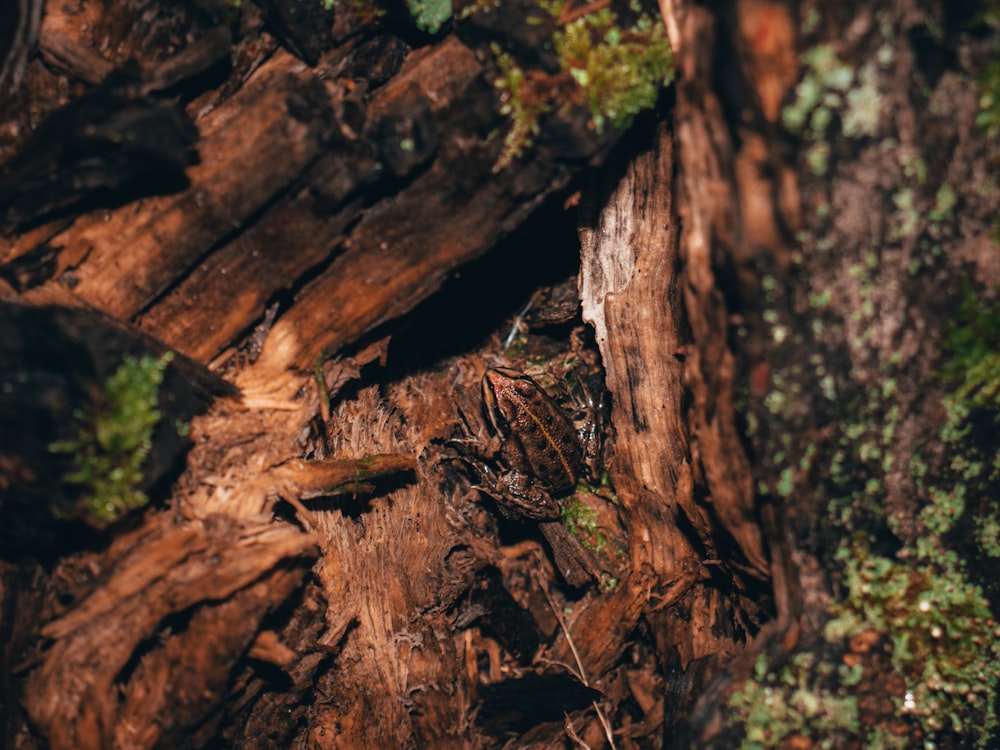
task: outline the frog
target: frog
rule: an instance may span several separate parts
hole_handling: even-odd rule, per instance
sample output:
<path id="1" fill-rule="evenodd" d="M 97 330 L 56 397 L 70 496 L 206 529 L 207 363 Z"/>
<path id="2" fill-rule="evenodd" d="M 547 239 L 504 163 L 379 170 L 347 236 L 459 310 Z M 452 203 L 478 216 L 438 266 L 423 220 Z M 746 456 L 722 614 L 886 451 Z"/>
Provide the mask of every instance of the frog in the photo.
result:
<path id="1" fill-rule="evenodd" d="M 543 521 L 558 518 L 562 510 L 556 498 L 572 492 L 585 468 L 586 449 L 574 425 L 567 415 L 544 390 L 530 376 L 508 367 L 493 367 L 485 371 L 482 380 L 482 395 L 486 413 L 495 435 L 491 443 L 492 453 L 503 469 L 492 477 L 492 487 L 479 487 L 495 499 L 505 512 L 528 519 Z"/>

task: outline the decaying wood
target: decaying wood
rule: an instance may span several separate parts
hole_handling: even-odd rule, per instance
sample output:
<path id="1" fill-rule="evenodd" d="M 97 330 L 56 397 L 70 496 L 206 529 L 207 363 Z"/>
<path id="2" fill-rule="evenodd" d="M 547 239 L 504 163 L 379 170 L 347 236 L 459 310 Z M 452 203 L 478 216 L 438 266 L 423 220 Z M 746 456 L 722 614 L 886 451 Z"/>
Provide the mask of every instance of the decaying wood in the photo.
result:
<path id="1" fill-rule="evenodd" d="M 79 440 L 80 420 L 101 392 L 101 386 L 120 366 L 124 358 L 161 357 L 169 350 L 161 342 L 110 316 L 92 310 L 0 301 L 0 369 L 8 380 L 0 396 L 0 460 L 4 466 L 0 512 L 0 546 L 10 554 L 48 558 L 62 532 L 58 517 L 83 517 L 81 490 L 63 478 L 75 465 L 72 455 L 54 455 L 51 446 L 57 442 Z M 196 415 L 206 412 L 215 397 L 237 395 L 236 387 L 187 358 L 175 356 L 167 367 L 159 391 L 159 409 L 163 422 L 150 438 L 150 450 L 142 465 L 142 480 L 135 489 L 145 492 L 172 478 L 187 448 L 182 428 Z M 86 547 L 86 533 L 70 543 Z"/>
<path id="2" fill-rule="evenodd" d="M 223 699 L 233 665 L 246 654 L 264 615 L 284 601 L 306 573 L 302 566 L 283 571 L 281 561 L 315 556 L 315 541 L 293 529 L 278 527 L 265 518 L 255 523 L 235 523 L 225 516 L 207 520 L 200 528 L 192 524 L 170 528 L 156 515 L 148 526 L 111 547 L 101 566 L 106 568 L 102 583 L 61 616 L 47 623 L 40 634 L 53 642 L 27 680 L 25 699 L 33 721 L 47 736 L 52 747 L 101 748 L 111 746 L 153 746 L 178 731 L 183 737 L 209 715 L 205 705 L 194 706 L 187 716 L 175 713 L 177 699 L 187 695 L 216 704 Z M 165 619 L 199 606 L 185 630 L 145 656 L 127 684 L 124 703 L 120 706 L 115 684 L 141 644 L 157 635 Z M 164 725 L 157 717 L 168 707 L 173 718 Z M 139 730 L 144 737 L 121 736 Z M 193 682 L 189 670 L 198 676 Z"/>
<path id="3" fill-rule="evenodd" d="M 602 551 L 587 550 L 565 528 L 504 521 L 470 483 L 453 442 L 482 439 L 478 382 L 485 367 L 504 355 L 495 321 L 480 348 L 369 386 L 347 387 L 387 353 L 396 322 L 519 225 L 589 160 L 600 161 L 614 138 L 579 126 L 578 112 L 553 113 L 531 156 L 496 171 L 502 139 L 485 136 L 499 126 L 486 44 L 507 32 L 501 18 L 484 19 L 415 51 L 384 31 L 305 48 L 299 30 L 284 26 L 280 36 L 316 67 L 264 39 L 253 62 L 240 59 L 262 20 L 247 11 L 226 86 L 176 100 L 171 95 L 200 70 L 211 70 L 229 41 L 202 20 L 188 47 L 165 56 L 152 45 L 156 24 L 130 37 L 119 20 L 89 7 L 53 10 L 42 27 L 46 61 L 88 82 L 137 59 L 131 84 L 113 90 L 129 105 L 182 112 L 197 127 L 199 163 L 183 171 L 188 185 L 77 215 L 67 209 L 101 198 L 85 189 L 34 215 L 7 213 L 20 227 L 2 249 L 4 295 L 20 303 L 89 307 L 135 325 L 166 346 L 222 373 L 240 391 L 192 422 L 186 468 L 170 489 L 167 508 L 148 510 L 139 528 L 123 528 L 105 553 L 80 554 L 94 575 L 62 586 L 67 604 L 40 623 L 35 651 L 20 672 L 26 716 L 51 747 L 198 747 L 219 736 L 243 748 L 302 743 L 348 747 L 464 747 L 499 743 L 513 729 L 529 744 L 556 745 L 569 735 L 596 746 L 619 732 L 658 745 L 666 710 L 664 672 L 692 670 L 691 692 L 743 645 L 762 614 L 747 592 L 766 572 L 766 553 L 752 520 L 746 463 L 734 432 L 725 321 L 706 259 L 683 243 L 675 190 L 677 138 L 665 127 L 607 174 L 625 174 L 587 191 L 583 295 L 605 365 L 617 441 L 609 468 L 619 505 L 596 493 L 587 501 L 609 540 Z M 561 359 L 547 374 L 558 384 L 583 379 L 598 368 L 582 327 L 571 313 L 549 327 L 564 326 L 558 345 L 528 334 L 525 353 L 508 352 L 508 360 Z M 91 34 L 70 21 L 83 11 L 102 17 Z M 681 318 L 701 310 L 699 322 L 690 341 Z M 511 46 L 528 48 L 528 27 Z"/>
<path id="4" fill-rule="evenodd" d="M 150 514 L 143 529 L 125 533 L 98 564 L 99 580 L 41 634 L 47 638 L 23 682 L 29 717 L 52 747 L 198 746 L 219 732 L 246 747 L 277 731 L 319 738 L 336 724 L 342 746 L 465 745 L 479 732 L 471 726 L 475 651 L 454 634 L 451 609 L 482 567 L 498 561 L 491 518 L 468 491 L 447 490 L 435 441 L 451 439 L 458 416 L 446 385 L 426 383 L 393 408 L 370 395 L 330 413 L 324 441 L 315 437 L 316 414 L 372 354 L 323 368 L 318 389 L 313 365 L 413 307 L 439 287 L 457 266 L 482 253 L 524 220 L 545 196 L 564 186 L 577 165 L 545 156 L 494 175 L 499 143 L 481 138 L 497 117 L 478 57 L 454 37 L 408 55 L 365 82 L 355 60 L 369 46 L 350 37 L 310 71 L 284 50 L 271 53 L 231 95 L 207 92 L 184 108 L 198 128 L 200 163 L 186 171 L 185 190 L 38 226 L 12 236 L 5 250 L 7 295 L 21 302 L 87 306 L 140 325 L 145 332 L 200 362 L 223 361 L 271 310 L 242 363 L 227 370 L 243 399 L 220 401 L 208 416 L 191 424 L 192 451 L 168 512 Z M 107 26 L 95 25 L 137 53 L 141 73 L 121 94 L 163 108 L 149 97 L 213 60 L 219 46 L 203 41 L 165 61 Z M 108 64 L 57 9 L 43 26 L 46 60 L 94 83 Z M 314 571 L 327 608 L 313 604 L 311 617 L 264 637 L 263 621 L 293 595 L 320 538 L 322 559 Z M 251 659 L 270 658 L 295 680 L 293 690 L 277 692 L 269 678 L 246 667 L 234 681 L 234 667 Z M 285 506 L 298 524 L 275 523 L 285 542 L 247 547 L 259 521 Z M 248 556 L 242 568 L 226 556 L 239 550 Z M 73 682 L 59 686 L 64 666 L 74 672 Z M 592 153 L 597 146 L 585 144 L 569 152 Z M 399 150 L 403 138 L 417 148 Z"/>
<path id="5" fill-rule="evenodd" d="M 0 94 L 24 103 L 1 132 L 0 215 L 10 231 L 0 242 L 0 313 L 32 311 L 55 320 L 41 372 L 49 373 L 69 332 L 112 329 L 115 336 L 88 334 L 87 382 L 101 380 L 127 355 L 172 349 L 185 356 L 172 372 L 197 395 L 185 463 L 150 475 L 151 507 L 88 539 L 43 571 L 13 553 L 0 564 L 4 633 L 1 707 L 18 700 L 24 713 L 4 718 L 2 742 L 51 747 L 473 747 L 518 745 L 653 747 L 724 741 L 722 706 L 762 651 L 786 654 L 819 630 L 827 600 L 817 557 L 788 528 L 807 536 L 822 492 L 759 508 L 757 479 L 776 473 L 773 444 L 740 434 L 735 397 L 740 380 L 759 399 L 774 368 L 800 374 L 763 321 L 761 275 L 800 263 L 793 237 L 804 226 L 797 173 L 778 119 L 799 73 L 794 19 L 786 6 L 749 0 L 726 5 L 733 18 L 689 2 L 661 2 L 679 73 L 674 98 L 580 188 L 580 317 L 559 300 L 573 292 L 569 269 L 528 301 L 504 288 L 533 277 L 554 243 L 537 224 L 514 239 L 536 253 L 481 259 L 551 198 L 560 194 L 585 165 L 603 162 L 617 134 L 587 129 L 582 113 L 560 108 L 548 116 L 529 156 L 497 170 L 505 122 L 497 113 L 490 42 L 499 40 L 541 72 L 555 63 L 540 41 L 552 32 L 487 11 L 436 37 L 422 36 L 395 10 L 383 25 L 311 4 L 307 21 L 279 2 L 244 8 L 229 25 L 210 1 L 156 13 L 88 1 L 44 9 L 35 59 L 23 56 L 36 31 L 29 22 L 0 75 Z M 580 501 L 598 521 L 588 549 L 561 519 L 543 525 L 506 519 L 477 488 L 464 446 L 489 440 L 478 393 L 482 371 L 501 362 L 531 369 L 563 407 L 593 393 L 601 368 L 612 405 L 607 487 Z M 863 381 L 845 394 L 874 386 L 879 358 L 853 343 L 816 339 L 794 318 L 811 283 L 846 289 L 836 313 L 848 320 L 859 293 L 843 263 L 816 249 L 799 288 L 792 273 L 777 310 L 803 350 L 835 349 Z M 811 199 L 856 215 L 878 179 L 846 158 L 842 183 L 807 185 Z M 954 181 L 975 185 L 974 95 L 952 81 L 959 126 Z M 90 161 L 138 122 L 170 123 L 170 137 L 121 164 Z M 44 472 L 53 435 L 37 431 L 30 473 L 7 437 L 0 443 L 0 490 Z M 900 318 L 913 289 L 905 273 L 910 245 L 892 248 L 884 261 L 898 283 L 879 299 Z M 888 493 L 907 540 L 921 532 L 908 479 L 895 473 Z M 833 435 L 837 416 L 796 403 L 803 433 Z M 433 316 L 427 299 L 464 281 L 474 285 L 463 302 Z M 833 222 L 837 247 L 862 247 L 870 225 Z M 921 115 L 900 104 L 901 148 L 928 147 L 909 125 Z M 933 423 L 914 385 L 898 398 L 917 424 Z M 63 420 L 87 389 L 65 374 L 66 394 L 51 422 Z M 732 351 L 735 289 L 748 332 L 748 352 Z M 447 347 L 459 319 L 478 319 L 461 352 Z M 736 70 L 748 89 L 737 103 L 717 82 Z M 994 283 L 995 271 L 971 245 L 962 251 Z M 888 356 L 898 329 L 878 328 L 879 354 Z M 40 123 L 66 123 L 65 152 Z M 477 309 L 488 291 L 502 298 L 501 313 Z M 398 345 L 410 337 L 435 354 L 425 359 Z M 984 227 L 989 199 L 968 195 Z M 913 61 L 897 49 L 901 78 Z M 21 76 L 33 89 L 5 92 Z M 895 152 L 881 166 L 899 171 Z M 907 328 L 907 351 L 921 349 Z"/>

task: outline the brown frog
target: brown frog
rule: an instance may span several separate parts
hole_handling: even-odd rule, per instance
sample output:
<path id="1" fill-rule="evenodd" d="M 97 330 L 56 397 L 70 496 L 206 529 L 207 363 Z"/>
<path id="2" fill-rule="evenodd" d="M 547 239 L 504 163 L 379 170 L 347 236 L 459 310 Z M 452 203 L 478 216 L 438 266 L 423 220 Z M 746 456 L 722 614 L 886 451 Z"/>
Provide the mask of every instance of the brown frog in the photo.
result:
<path id="1" fill-rule="evenodd" d="M 494 451 L 505 469 L 493 480 L 493 487 L 482 489 L 494 497 L 503 508 L 530 519 L 544 520 L 558 518 L 560 506 L 552 497 L 566 494 L 573 490 L 584 465 L 584 447 L 573 425 L 562 410 L 535 381 L 525 374 L 509 368 L 499 367 L 487 370 L 482 379 L 483 398 L 487 413 L 499 440 L 499 449 Z"/>

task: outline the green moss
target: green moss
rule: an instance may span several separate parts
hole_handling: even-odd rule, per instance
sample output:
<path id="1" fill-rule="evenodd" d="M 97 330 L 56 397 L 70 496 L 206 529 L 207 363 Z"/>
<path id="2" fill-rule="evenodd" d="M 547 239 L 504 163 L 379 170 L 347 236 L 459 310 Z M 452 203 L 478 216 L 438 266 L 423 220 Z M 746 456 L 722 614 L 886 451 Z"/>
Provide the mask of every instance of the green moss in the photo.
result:
<path id="1" fill-rule="evenodd" d="M 739 750 L 754 750 L 784 747 L 786 741 L 795 738 L 809 739 L 808 747 L 835 748 L 844 746 L 846 739 L 857 735 L 859 728 L 857 699 L 849 688 L 860 678 L 857 672 L 843 665 L 835 666 L 829 661 L 820 662 L 812 653 L 796 653 L 783 667 L 771 671 L 765 653 L 757 659 L 753 678 L 731 695 L 728 702 L 745 734 Z M 839 672 L 839 680 L 829 678 Z"/>
<path id="2" fill-rule="evenodd" d="M 881 387 L 864 390 L 863 401 L 846 407 L 833 448 L 824 446 L 830 503 L 827 529 L 849 537 L 835 557 L 843 572 L 842 592 L 829 609 L 824 642 L 779 664 L 773 655 L 762 658 L 755 673 L 730 700 L 729 726 L 744 732 L 743 748 L 788 747 L 808 739 L 813 747 L 858 746 L 876 748 L 911 747 L 918 736 L 926 748 L 958 738 L 984 748 L 995 739 L 997 686 L 1000 675 L 1000 632 L 982 588 L 974 583 L 959 558 L 945 543 L 974 539 L 981 552 L 967 545 L 962 550 L 979 557 L 1000 555 L 1000 508 L 990 484 L 1000 478 L 1000 454 L 991 438 L 1000 409 L 1000 373 L 994 364 L 1000 345 L 1000 309 L 996 302 L 968 294 L 943 349 L 950 355 L 941 373 L 955 382 L 955 391 L 944 400 L 946 419 L 937 441 L 949 454 L 933 468 L 918 451 L 906 465 L 919 497 L 927 501 L 914 519 L 905 509 L 895 516 L 886 515 L 886 478 L 901 462 L 895 452 L 903 414 L 898 402 L 904 357 L 889 358 L 881 367 Z M 903 677 L 899 688 L 859 706 L 879 705 L 889 698 L 897 703 L 898 725 L 878 709 L 855 709 L 857 670 L 845 672 L 845 659 L 856 667 L 867 659 L 866 678 L 883 679 L 890 671 Z M 848 273 L 863 296 L 855 322 L 862 331 L 876 311 L 863 303 L 876 287 L 878 264 L 864 257 Z M 761 491 L 787 497 L 793 490 L 793 476 L 780 446 L 772 442 L 770 449 L 777 478 L 761 485 Z M 854 637 L 865 633 L 887 645 L 891 670 L 854 650 Z M 777 371 L 764 406 L 787 419 L 785 374 Z M 889 529 L 900 535 L 905 545 L 894 558 L 873 552 L 874 534 L 887 538 Z M 937 204 L 943 218 L 955 205 L 954 197 L 939 189 Z M 821 381 L 827 367 L 819 357 L 809 360 Z M 864 332 L 849 346 L 864 348 Z M 981 509 L 974 519 L 965 518 L 973 508 Z M 806 455 L 816 456 L 816 446 L 807 446 Z"/>
<path id="3" fill-rule="evenodd" d="M 1000 630 L 989 608 L 1000 588 L 989 572 L 1000 552 L 1000 455 L 995 438 L 1000 411 L 1000 307 L 995 298 L 968 296 L 943 347 L 948 359 L 941 373 L 952 381 L 952 394 L 937 402 L 944 410 L 913 400 L 913 355 L 885 351 L 880 268 L 885 247 L 827 248 L 828 236 L 802 234 L 806 253 L 830 254 L 843 283 L 829 290 L 847 321 L 841 337 L 828 317 L 817 326 L 818 313 L 831 304 L 830 294 L 816 287 L 809 296 L 817 342 L 847 348 L 850 359 L 872 369 L 865 387 L 827 377 L 843 369 L 818 357 L 808 361 L 817 390 L 839 401 L 818 420 L 831 431 L 817 442 L 784 453 L 774 430 L 761 453 L 767 478 L 757 483 L 764 494 L 787 496 L 796 476 L 795 494 L 813 492 L 816 503 L 827 503 L 828 515 L 807 542 L 821 559 L 846 536 L 833 561 L 843 574 L 821 643 L 801 644 L 805 658 L 774 653 L 763 656 L 753 677 L 731 698 L 729 726 L 745 731 L 744 747 L 873 747 L 996 746 L 997 683 L 1000 678 Z M 784 126 L 803 137 L 805 168 L 828 175 L 841 138 L 878 138 L 879 72 L 893 61 L 889 46 L 879 51 L 874 62 L 852 70 L 830 45 L 822 45 L 804 54 L 804 75 L 793 102 L 783 111 Z M 904 184 L 892 197 L 889 249 L 923 241 L 926 255 L 948 251 L 934 241 L 949 238 L 963 200 L 953 185 L 935 183 L 928 163 L 918 155 L 896 156 Z M 779 383 L 797 378 L 793 365 L 776 367 L 764 407 L 785 424 L 795 425 L 793 388 Z M 913 435 L 914 407 L 922 418 L 945 419 L 939 434 Z M 804 450 L 820 475 L 818 488 L 801 479 L 810 469 L 795 458 Z M 863 666 L 865 679 L 843 673 L 844 662 Z M 826 207 L 809 226 L 828 226 Z M 848 708 L 850 696 L 858 696 L 856 723 Z M 886 138 L 880 146 L 896 154 L 900 144 Z M 866 651 L 865 638 L 879 645 Z"/>
<path id="4" fill-rule="evenodd" d="M 975 519 L 976 528 L 975 532 L 976 542 L 983 551 L 986 556 L 993 558 L 1000 558 L 1000 520 L 995 513 L 987 516 L 981 516 Z"/>
<path id="5" fill-rule="evenodd" d="M 661 90 L 673 80 L 672 54 L 661 23 L 649 15 L 642 13 L 630 28 L 622 28 L 615 13 L 608 8 L 603 8 L 573 21 L 554 34 L 553 43 L 561 64 L 579 86 L 597 131 L 602 132 L 606 124 L 618 129 L 627 127 L 638 113 L 653 106 Z"/>
<path id="6" fill-rule="evenodd" d="M 573 536 L 577 537 L 585 548 L 595 551 L 599 551 L 605 548 L 608 543 L 607 537 L 598 524 L 597 515 L 595 510 L 575 497 L 571 497 L 561 508 L 561 514 L 562 520 Z"/>
<path id="7" fill-rule="evenodd" d="M 444 23 L 451 19 L 453 13 L 451 0 L 407 0 L 407 5 L 418 27 L 422 30 L 432 33 L 436 33 Z"/>
<path id="8" fill-rule="evenodd" d="M 654 106 L 661 90 L 673 80 L 673 58 L 662 24 L 658 18 L 636 5 L 634 21 L 626 27 L 617 14 L 609 8 L 595 10 L 558 27 L 551 38 L 562 71 L 555 76 L 539 73 L 529 75 L 496 42 L 491 46 L 499 72 L 493 84 L 501 93 L 500 111 L 510 119 L 510 126 L 504 136 L 504 147 L 494 170 L 502 170 L 532 145 L 543 117 L 559 109 L 575 106 L 585 107 L 598 134 L 609 126 L 616 129 L 628 128 L 637 113 Z M 540 3 L 540 8 L 558 20 L 565 6 L 562 0 Z"/>
<path id="9" fill-rule="evenodd" d="M 620 582 L 617 577 L 602 572 L 599 577 L 598 586 L 602 592 L 609 593 L 617 589 Z"/>
<path id="10" fill-rule="evenodd" d="M 779 748 L 794 737 L 809 738 L 811 747 L 830 748 L 858 745 L 868 748 L 910 748 L 913 736 L 890 731 L 860 717 L 857 697 L 866 691 L 884 688 L 862 684 L 866 669 L 859 658 L 845 659 L 839 656 L 851 650 L 851 639 L 862 634 L 888 638 L 893 671 L 903 679 L 899 695 L 892 695 L 902 719 L 918 727 L 926 748 L 954 732 L 984 748 L 996 723 L 993 707 L 1000 670 L 1000 642 L 988 604 L 980 589 L 966 580 L 956 555 L 927 547 L 910 562 L 898 562 L 873 553 L 868 539 L 861 534 L 842 546 L 837 558 L 843 564 L 845 597 L 831 606 L 823 635 L 827 645 L 794 654 L 783 665 L 771 666 L 765 653 L 757 660 L 753 677 L 729 698 L 729 723 L 745 732 L 741 748 Z"/>
<path id="11" fill-rule="evenodd" d="M 500 73 L 494 81 L 494 86 L 500 93 L 500 113 L 509 118 L 510 126 L 504 135 L 504 145 L 499 159 L 493 169 L 498 172 L 506 167 L 533 145 L 533 139 L 540 131 L 540 121 L 542 116 L 551 111 L 553 104 L 527 83 L 524 70 L 518 66 L 513 57 L 503 51 L 498 43 L 494 42 L 490 44 Z"/>
<path id="12" fill-rule="evenodd" d="M 968 286 L 963 293 L 960 309 L 942 345 L 946 359 L 938 375 L 954 384 L 954 390 L 944 400 L 946 420 L 941 432 L 941 439 L 951 453 L 950 468 L 955 480 L 934 490 L 935 505 L 925 510 L 922 518 L 930 525 L 948 528 L 972 500 L 972 535 L 981 555 L 987 558 L 1000 557 L 1000 499 L 995 490 L 1000 474 L 1000 451 L 994 439 L 1000 416 L 1000 301 L 977 294 Z"/>
<path id="13" fill-rule="evenodd" d="M 964 293 L 960 312 L 945 343 L 948 359 L 941 371 L 942 377 L 955 381 L 959 384 L 953 394 L 955 402 L 966 402 L 970 408 L 1000 411 L 1000 305 L 997 301 L 981 297 L 968 288 Z"/>
<path id="14" fill-rule="evenodd" d="M 996 139 L 1000 134 L 1000 48 L 998 48 L 989 64 L 979 80 L 980 89 L 979 112 L 977 116 L 977 124 L 989 138 Z M 1000 29 L 1000 2 L 988 2 L 982 14 L 982 21 L 995 31 Z"/>
<path id="15" fill-rule="evenodd" d="M 168 352 L 158 359 L 147 355 L 138 360 L 127 356 L 95 396 L 93 404 L 88 408 L 74 412 L 77 422 L 76 437 L 50 444 L 51 452 L 74 454 L 74 468 L 65 478 L 67 482 L 81 486 L 84 492 L 81 515 L 90 523 L 100 528 L 116 520 L 128 510 L 145 505 L 149 500 L 139 488 L 143 479 L 141 468 L 151 448 L 153 431 L 162 416 L 157 408 L 159 389 L 164 377 L 164 371 L 174 355 Z"/>

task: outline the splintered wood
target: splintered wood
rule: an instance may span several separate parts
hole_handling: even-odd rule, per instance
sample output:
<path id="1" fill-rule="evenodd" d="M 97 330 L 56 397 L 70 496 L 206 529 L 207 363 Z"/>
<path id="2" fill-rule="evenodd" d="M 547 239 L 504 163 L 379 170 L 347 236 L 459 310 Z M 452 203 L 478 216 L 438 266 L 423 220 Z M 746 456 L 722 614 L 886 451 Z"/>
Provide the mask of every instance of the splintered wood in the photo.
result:
<path id="1" fill-rule="evenodd" d="M 21 191 L 12 171 L 0 173 L 0 303 L 15 311 L 41 308 L 114 320 L 116 362 L 135 351 L 175 350 L 171 387 L 208 395 L 183 414 L 166 391 L 162 410 L 191 444 L 181 465 L 170 457 L 147 488 L 155 503 L 101 534 L 72 540 L 52 517 L 46 535 L 65 546 L 45 553 L 52 576 L 22 559 L 0 569 L 11 578 L 21 565 L 47 581 L 45 595 L 25 606 L 11 653 L 26 717 L 18 736 L 37 732 L 52 750 L 175 747 L 463 747 L 499 745 L 511 733 L 548 747 L 572 737 L 599 746 L 625 721 L 629 738 L 655 737 L 664 720 L 664 671 L 724 658 L 741 648 L 760 614 L 742 593 L 766 577 L 767 553 L 752 521 L 746 459 L 733 433 L 731 401 L 709 402 L 716 388 L 731 389 L 733 377 L 707 259 L 695 254 L 697 235 L 677 226 L 675 137 L 666 126 L 631 147 L 584 197 L 582 295 L 599 351 L 576 311 L 571 269 L 531 300 L 503 298 L 503 315 L 488 317 L 460 349 L 447 347 L 458 320 L 481 312 L 457 306 L 418 332 L 435 358 L 392 356 L 423 303 L 516 229 L 588 164 L 599 165 L 617 138 L 565 107 L 552 110 L 530 156 L 497 171 L 507 121 L 498 113 L 491 44 L 506 34 L 519 46 L 534 28 L 475 25 L 431 39 L 362 18 L 362 10 L 308 11 L 325 24 L 322 35 L 274 3 L 244 4 L 229 27 L 203 2 L 155 15 L 86 0 L 71 8 L 46 4 L 40 52 L 24 75 L 37 86 L 2 135 L 8 168 L 38 177 Z M 599 488 L 544 526 L 507 519 L 474 484 L 475 447 L 485 440 L 478 383 L 485 369 L 515 358 L 542 371 L 564 408 L 600 379 L 602 356 L 613 406 L 605 451 L 612 486 Z M 38 421 L 67 421 L 79 392 L 93 393 L 106 362 L 82 379 L 62 372 Z M 692 347 L 682 319 L 699 307 L 695 334 L 709 340 Z M 720 527 L 737 549 L 726 561 L 716 548 Z M 69 129 L 28 128 L 29 112 Z M 0 464 L 32 476 L 13 449 Z M 44 104 L 54 90 L 66 108 Z M 550 252 L 543 231 L 532 247 Z M 117 143 L 135 159 L 118 161 Z"/>

